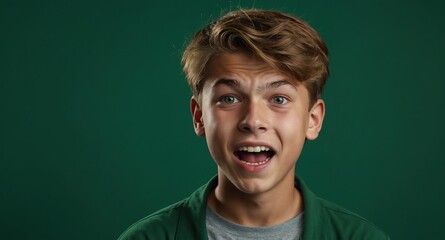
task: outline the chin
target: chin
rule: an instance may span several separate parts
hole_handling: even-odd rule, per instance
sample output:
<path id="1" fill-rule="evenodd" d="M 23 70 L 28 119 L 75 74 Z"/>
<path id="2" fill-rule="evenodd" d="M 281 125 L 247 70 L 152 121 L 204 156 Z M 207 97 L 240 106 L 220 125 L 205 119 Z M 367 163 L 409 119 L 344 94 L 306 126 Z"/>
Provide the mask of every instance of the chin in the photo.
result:
<path id="1" fill-rule="evenodd" d="M 243 179 L 238 181 L 235 185 L 236 188 L 240 191 L 247 194 L 258 194 L 266 192 L 272 188 L 271 183 L 265 179 L 252 178 L 250 179 Z"/>

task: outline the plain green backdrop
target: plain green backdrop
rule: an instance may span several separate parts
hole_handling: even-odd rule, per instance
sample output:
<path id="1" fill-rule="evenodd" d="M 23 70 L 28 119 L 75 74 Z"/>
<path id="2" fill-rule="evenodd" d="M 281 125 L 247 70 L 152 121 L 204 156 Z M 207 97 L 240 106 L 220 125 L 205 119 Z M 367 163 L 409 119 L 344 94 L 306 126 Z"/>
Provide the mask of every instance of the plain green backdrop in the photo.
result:
<path id="1" fill-rule="evenodd" d="M 331 74 L 324 95 L 327 105 L 327 114 L 321 135 L 316 141 L 307 143 L 296 170 L 317 194 L 358 213 L 378 225 L 394 239 L 443 239 L 443 216 L 445 212 L 444 102 L 445 6 L 444 1 L 357 1 L 353 0 L 235 1 L 210 0 L 192 1 L 10 1 L 1 0 L 0 9 L 0 239 L 116 239 L 127 226 L 150 213 L 187 196 L 217 172 L 204 141 L 194 135 L 188 105 L 190 93 L 180 66 L 181 51 L 194 32 L 211 20 L 232 9 L 256 7 L 279 10 L 300 16 L 314 27 L 325 39 L 330 50 Z"/>

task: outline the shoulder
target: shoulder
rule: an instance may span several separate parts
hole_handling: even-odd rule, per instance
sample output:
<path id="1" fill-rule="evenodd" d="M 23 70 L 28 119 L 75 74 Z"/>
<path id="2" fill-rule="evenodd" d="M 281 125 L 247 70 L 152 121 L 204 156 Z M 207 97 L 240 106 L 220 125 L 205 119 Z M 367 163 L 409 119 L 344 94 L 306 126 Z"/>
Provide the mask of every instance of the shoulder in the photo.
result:
<path id="1" fill-rule="evenodd" d="M 320 198 L 318 198 L 323 209 L 326 221 L 328 221 L 329 231 L 332 235 L 339 236 L 343 236 L 340 238 L 371 240 L 389 240 L 390 238 L 379 228 L 371 222 L 355 213 L 352 212 L 338 205 Z"/>
<path id="2" fill-rule="evenodd" d="M 321 198 L 314 194 L 308 187 L 302 179 L 296 177 L 295 185 L 302 192 L 304 205 L 304 214 L 303 239 L 349 239 L 372 240 L 389 240 L 389 237 L 380 229 L 372 223 L 364 218 L 338 205 Z"/>
<path id="3" fill-rule="evenodd" d="M 188 197 L 176 203 L 158 211 L 140 220 L 129 227 L 118 239 L 121 240 L 174 239 L 202 239 L 206 233 L 205 224 L 205 217 L 207 202 L 207 198 L 210 191 L 216 186 L 217 180 L 215 176 L 206 184 L 197 189 Z"/>
<path id="4" fill-rule="evenodd" d="M 138 221 L 132 225 L 126 230 L 121 235 L 118 240 L 125 240 L 160 239 L 168 239 L 173 238 L 177 230 L 181 210 L 184 206 L 185 199 L 179 202 L 169 206 L 154 213 Z"/>

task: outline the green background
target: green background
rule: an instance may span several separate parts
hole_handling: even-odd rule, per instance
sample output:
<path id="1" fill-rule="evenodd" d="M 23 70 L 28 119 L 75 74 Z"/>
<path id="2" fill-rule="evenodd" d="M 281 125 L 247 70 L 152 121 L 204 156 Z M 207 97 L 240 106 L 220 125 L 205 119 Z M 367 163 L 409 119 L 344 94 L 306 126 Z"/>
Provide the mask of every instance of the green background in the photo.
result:
<path id="1" fill-rule="evenodd" d="M 445 5 L 443 1 L 332 1 L 311 0 L 291 1 L 113 1 L 2 1 L 0 5 L 0 239 L 115 239 L 130 224 L 156 210 L 185 197 L 215 174 L 216 168 L 206 148 L 205 141 L 194 134 L 188 107 L 190 93 L 182 73 L 179 59 L 185 43 L 198 28 L 231 9 L 255 7 L 280 10 L 300 16 L 321 33 L 330 48 L 331 74 L 324 96 L 327 103 L 327 114 L 320 138 L 306 145 L 296 170 L 317 194 L 360 214 L 377 224 L 394 239 L 443 239 L 444 191 L 444 107 Z"/>

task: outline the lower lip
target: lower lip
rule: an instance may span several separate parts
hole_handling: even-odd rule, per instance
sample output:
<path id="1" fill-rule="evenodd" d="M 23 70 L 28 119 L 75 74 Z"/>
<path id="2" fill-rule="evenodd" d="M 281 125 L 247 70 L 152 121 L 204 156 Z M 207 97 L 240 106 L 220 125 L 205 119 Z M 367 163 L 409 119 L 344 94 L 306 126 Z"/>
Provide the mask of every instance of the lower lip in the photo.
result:
<path id="1" fill-rule="evenodd" d="M 260 172 L 269 166 L 269 165 L 272 161 L 274 156 L 270 157 L 268 161 L 264 163 L 256 165 L 249 164 L 244 161 L 241 161 L 235 154 L 235 161 L 244 171 L 253 173 Z"/>

